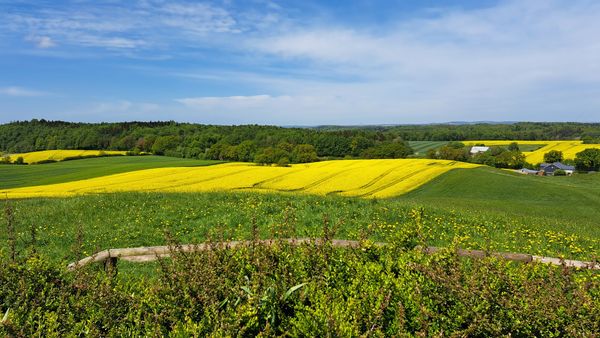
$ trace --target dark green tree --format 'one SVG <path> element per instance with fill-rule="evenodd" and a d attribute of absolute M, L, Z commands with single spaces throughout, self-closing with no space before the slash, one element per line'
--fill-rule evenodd
<path fill-rule="evenodd" d="M 552 150 L 544 154 L 544 162 L 549 163 L 559 162 L 563 161 L 563 153 L 562 151 Z"/>
<path fill-rule="evenodd" d="M 516 152 L 520 151 L 520 150 L 519 146 L 517 142 L 513 142 L 508 145 L 508 150 L 511 151 L 516 151 Z"/>
<path fill-rule="evenodd" d="M 294 147 L 292 154 L 292 161 L 295 163 L 303 163 L 314 162 L 318 160 L 317 154 L 315 149 L 313 145 L 307 144 L 301 144 Z"/>
<path fill-rule="evenodd" d="M 600 171 L 600 149 L 590 148 L 576 154 L 575 163 L 576 169 L 579 171 Z"/>
<path fill-rule="evenodd" d="M 152 147 L 152 153 L 159 155 L 164 155 L 168 151 L 172 151 L 176 149 L 180 141 L 178 136 L 162 136 L 157 138 Z"/>

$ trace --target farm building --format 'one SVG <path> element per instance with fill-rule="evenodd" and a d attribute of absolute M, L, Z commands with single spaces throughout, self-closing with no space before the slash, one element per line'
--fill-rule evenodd
<path fill-rule="evenodd" d="M 528 169 L 527 168 L 523 168 L 517 171 L 520 173 L 526 175 L 539 175 L 541 171 Z"/>
<path fill-rule="evenodd" d="M 555 170 L 563 170 L 565 171 L 567 175 L 572 175 L 573 171 L 574 173 L 575 168 L 574 166 L 566 165 L 559 162 L 556 162 L 552 163 L 544 163 L 540 164 L 540 171 L 541 171 L 546 175 L 554 175 Z"/>
<path fill-rule="evenodd" d="M 487 152 L 490 148 L 486 146 L 473 146 L 470 151 L 470 154 L 473 155 L 484 152 Z"/>

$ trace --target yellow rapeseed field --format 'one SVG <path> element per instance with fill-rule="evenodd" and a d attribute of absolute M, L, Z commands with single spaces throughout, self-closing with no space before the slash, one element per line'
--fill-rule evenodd
<path fill-rule="evenodd" d="M 473 168 L 479 166 L 473 164 L 442 160 L 410 159 L 387 159 L 385 160 L 346 160 L 328 161 L 305 164 L 296 164 L 289 167 L 278 167 L 262 166 L 246 163 L 231 163 L 202 167 L 185 167 L 148 169 L 65 183 L 0 190 L 0 195 L 12 198 L 45 197 L 57 197 L 96 193 L 134 191 L 195 192 L 240 190 L 294 192 L 324 195 L 329 194 L 382 198 L 400 195 L 414 189 L 449 170 L 457 168 Z"/>
<path fill-rule="evenodd" d="M 63 160 L 68 157 L 85 156 L 100 156 L 101 154 L 112 155 L 124 155 L 127 153 L 124 151 L 111 151 L 89 150 L 46 150 L 44 151 L 29 152 L 27 153 L 11 154 L 9 159 L 13 162 L 16 161 L 18 157 L 23 157 L 24 163 L 36 163 L 42 161 L 50 160 L 59 161 Z"/>
<path fill-rule="evenodd" d="M 563 141 L 528 141 L 518 140 L 514 141 L 508 140 L 478 140 L 476 141 L 465 141 L 464 144 L 467 145 L 484 144 L 487 146 L 504 146 L 514 142 L 523 145 L 544 145 L 544 146 L 534 151 L 527 152 L 523 152 L 526 156 L 526 161 L 533 164 L 543 163 L 544 154 L 552 150 L 562 151 L 565 159 L 574 159 L 577 153 L 589 148 L 593 148 L 600 149 L 600 144 L 583 144 L 582 141 L 577 140 Z"/>

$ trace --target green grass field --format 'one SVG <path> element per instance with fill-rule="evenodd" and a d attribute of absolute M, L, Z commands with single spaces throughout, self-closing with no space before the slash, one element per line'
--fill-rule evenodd
<path fill-rule="evenodd" d="M 375 240 L 388 240 L 391 235 L 414 231 L 414 211 L 423 206 L 425 215 L 422 231 L 428 245 L 447 246 L 459 239 L 461 247 L 588 259 L 600 254 L 599 227 L 589 221 L 597 211 L 582 208 L 582 217 L 571 219 L 566 215 L 560 218 L 508 210 L 512 206 L 490 201 L 471 205 L 463 199 L 408 197 L 391 200 L 368 200 L 353 198 L 310 196 L 297 196 L 288 194 L 217 193 L 173 194 L 159 193 L 121 193 L 83 196 L 68 198 L 31 199 L 11 201 L 15 209 L 15 218 L 22 249 L 27 248 L 31 226 L 35 227 L 41 251 L 58 260 L 73 260 L 70 248 L 75 241 L 78 225 L 83 229 L 86 255 L 109 248 L 157 245 L 164 245 L 166 229 L 181 242 L 199 242 L 213 236 L 229 239 L 247 239 L 251 237 L 252 222 L 256 223 L 263 238 L 281 235 L 288 237 L 320 236 L 324 219 L 338 227 L 337 238 L 359 239 L 362 235 Z M 7 238 L 4 230 L 0 235 L 0 242 L 4 246 Z M 6 228 L 4 218 L 0 223 L 2 229 Z"/>
<path fill-rule="evenodd" d="M 600 175 L 576 175 L 572 177 L 548 177 L 526 176 L 491 168 L 453 170 L 403 196 L 382 200 L 286 194 L 227 193 L 122 193 L 91 195 L 68 198 L 46 198 L 5 201 L 14 208 L 20 248 L 26 249 L 31 228 L 35 227 L 41 250 L 57 260 L 73 259 L 70 249 L 75 240 L 78 226 L 83 228 L 86 254 L 107 248 L 158 245 L 165 244 L 165 229 L 182 242 L 198 242 L 216 234 L 235 239 L 246 239 L 250 237 L 253 221 L 257 224 L 263 238 L 279 235 L 285 230 L 285 236 L 320 236 L 324 217 L 340 228 L 336 237 L 354 239 L 366 236 L 374 240 L 386 240 L 391 234 L 413 231 L 415 211 L 422 207 L 426 213 L 422 231 L 429 245 L 446 246 L 460 239 L 462 247 L 587 259 L 600 255 Z M 11 186 L 53 183 L 139 169 L 163 166 L 206 165 L 214 162 L 175 159 L 163 157 L 113 157 L 82 160 L 34 166 L 0 166 L 2 185 Z M 4 246 L 7 238 L 6 231 L 0 231 L 0 243 Z M 0 229 L 6 229 L 6 221 L 3 216 L 0 220 Z"/>
<path fill-rule="evenodd" d="M 487 215 L 510 216 L 516 219 L 531 220 L 531 223 L 545 223 L 557 229 L 571 229 L 600 238 L 600 175 L 590 174 L 575 175 L 571 177 L 544 177 L 523 175 L 504 170 L 483 167 L 469 170 L 456 169 L 438 177 L 419 188 L 399 198 L 399 200 L 447 209 L 475 211 Z"/>
<path fill-rule="evenodd" d="M 0 165 L 0 188 L 11 188 L 27 186 L 52 184 L 84 179 L 137 170 L 166 167 L 184 167 L 201 166 L 215 164 L 221 162 L 203 160 L 185 159 L 161 156 L 116 156 L 114 157 L 105 157 L 85 159 L 36 165 L 19 166 L 15 165 Z"/>
<path fill-rule="evenodd" d="M 428 150 L 438 148 L 448 143 L 447 141 L 408 141 L 409 145 L 414 151 L 416 156 L 424 156 Z"/>

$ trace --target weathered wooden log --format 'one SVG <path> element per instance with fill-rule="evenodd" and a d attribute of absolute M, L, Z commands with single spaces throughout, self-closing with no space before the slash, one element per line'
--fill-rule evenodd
<path fill-rule="evenodd" d="M 157 246 L 130 248 L 121 248 L 105 250 L 68 265 L 68 269 L 72 270 L 96 262 L 111 262 L 105 265 L 105 269 L 112 268 L 116 270 L 117 259 L 122 259 L 132 262 L 148 262 L 163 257 L 170 257 L 172 253 L 185 252 L 196 252 L 219 248 L 228 249 L 244 246 L 261 245 L 271 246 L 280 243 L 284 243 L 295 246 L 305 244 L 322 245 L 326 242 L 322 239 L 298 238 L 289 238 L 287 239 L 275 239 L 251 241 L 235 241 L 208 243 L 162 246 Z M 590 262 L 538 256 L 519 253 L 495 252 L 489 252 L 478 250 L 457 249 L 456 254 L 464 257 L 483 258 L 491 255 L 508 260 L 526 263 L 533 262 L 579 268 L 600 269 L 600 265 L 595 262 Z M 359 241 L 334 239 L 328 242 L 334 247 L 349 248 L 359 248 L 363 243 Z M 443 248 L 433 247 L 421 248 L 425 253 L 432 254 L 443 250 Z M 371 245 L 382 248 L 387 243 L 375 242 Z"/>
<path fill-rule="evenodd" d="M 600 264 L 596 262 L 590 262 L 574 260 L 563 259 L 551 257 L 536 256 L 532 256 L 533 261 L 541 263 L 571 267 L 580 268 L 596 269 L 600 269 Z"/>

